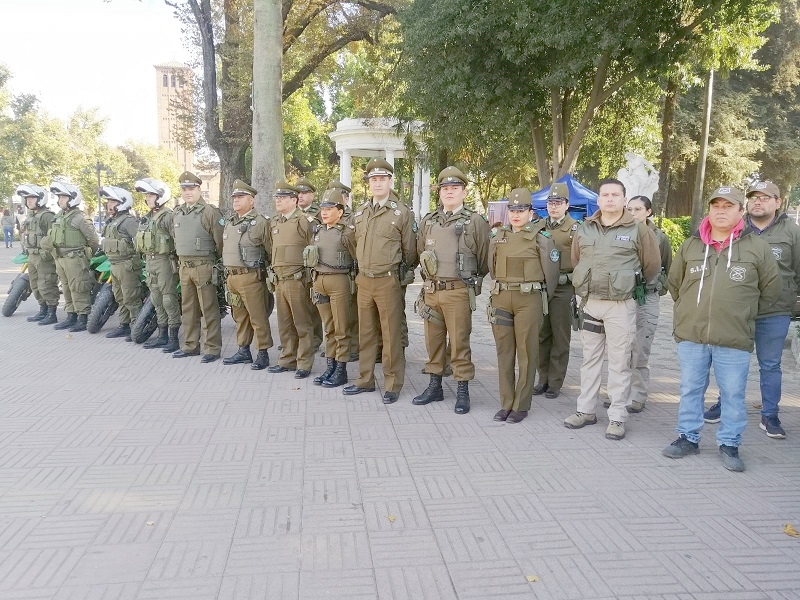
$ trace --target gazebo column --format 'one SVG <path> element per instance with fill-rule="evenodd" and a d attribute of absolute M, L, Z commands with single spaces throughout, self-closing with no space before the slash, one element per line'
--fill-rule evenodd
<path fill-rule="evenodd" d="M 415 162 L 412 201 L 413 211 L 417 219 L 424 217 L 430 210 L 430 169 L 418 160 Z"/>
<path fill-rule="evenodd" d="M 351 187 L 351 174 L 352 170 L 351 161 L 351 155 L 350 150 L 343 150 L 341 151 L 340 166 L 340 176 L 339 180 L 346 186 Z"/>

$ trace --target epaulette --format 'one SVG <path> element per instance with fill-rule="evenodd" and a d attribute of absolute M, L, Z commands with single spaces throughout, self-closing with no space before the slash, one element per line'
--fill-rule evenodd
<path fill-rule="evenodd" d="M 542 235 L 548 238 L 551 237 L 551 234 L 547 231 L 544 229 L 540 229 L 539 232 Z"/>

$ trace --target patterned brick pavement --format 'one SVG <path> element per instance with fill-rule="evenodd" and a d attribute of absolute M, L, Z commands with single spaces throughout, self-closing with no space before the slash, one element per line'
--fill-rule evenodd
<path fill-rule="evenodd" d="M 665 300 L 652 359 L 652 395 L 646 411 L 629 419 L 627 437 L 620 442 L 604 439 L 606 412 L 600 407 L 598 425 L 575 431 L 562 427 L 563 418 L 575 410 L 581 345 L 574 340 L 568 384 L 556 401 L 536 397 L 530 418 L 518 425 L 493 422 L 497 391 L 495 350 L 483 309 L 486 297 L 474 318 L 473 348 L 477 371 L 471 412 L 466 417 L 453 414 L 455 383 L 446 379 L 446 401 L 416 408 L 409 401 L 427 385 L 421 322 L 411 314 L 406 386 L 397 405 L 383 406 L 379 392 L 349 398 L 284 374 L 255 373 L 245 366 L 203 365 L 195 358 L 178 360 L 100 335 L 68 334 L 24 321 L 37 309 L 31 298 L 10 318 L 0 318 L 2 369 L 0 420 L 0 600 L 357 599 L 514 599 L 786 600 L 800 598 L 800 540 L 782 532 L 788 522 L 800 530 L 800 375 L 787 345 L 781 417 L 789 438 L 771 441 L 758 429 L 757 374 L 748 385 L 749 423 L 742 450 L 748 471 L 739 475 L 722 469 L 710 425 L 698 455 L 674 462 L 661 456 L 661 449 L 675 438 L 678 370 L 671 331 L 671 301 Z M 223 320 L 224 354 L 234 351 L 232 320 Z M 4 292 L 13 275 L 8 255 L 0 269 L 0 287 Z"/>

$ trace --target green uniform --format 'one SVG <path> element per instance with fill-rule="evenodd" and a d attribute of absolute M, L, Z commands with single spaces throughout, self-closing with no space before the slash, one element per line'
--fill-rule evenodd
<path fill-rule="evenodd" d="M 567 372 L 571 339 L 572 314 L 571 301 L 574 295 L 574 288 L 572 284 L 572 271 L 571 250 L 572 240 L 580 224 L 567 213 L 561 221 L 553 223 L 548 216 L 545 220 L 545 229 L 551 236 L 558 254 L 552 256 L 559 265 L 559 283 L 548 306 L 548 314 L 543 316 L 539 339 L 538 376 L 539 385 L 547 385 L 549 389 L 557 391 L 561 389 Z"/>
<path fill-rule="evenodd" d="M 200 350 L 201 316 L 204 322 L 205 354 L 216 356 L 221 355 L 221 318 L 217 290 L 217 278 L 214 272 L 214 265 L 222 253 L 222 241 L 224 220 L 219 209 L 200 200 L 193 205 L 182 204 L 175 209 L 173 219 L 173 236 L 179 261 L 184 336 L 183 351 L 189 354 L 196 354 Z"/>
<path fill-rule="evenodd" d="M 127 211 L 123 211 L 115 216 L 105 224 L 103 231 L 103 239 L 102 246 L 111 264 L 112 288 L 115 300 L 119 306 L 119 325 L 128 325 L 135 321 L 142 306 L 142 260 L 136 249 L 134 240 L 138 231 L 138 220 Z"/>
<path fill-rule="evenodd" d="M 387 199 L 379 204 L 370 201 L 361 207 L 353 216 L 356 238 L 356 253 L 359 267 L 358 282 L 359 358 L 360 375 L 354 385 L 359 388 L 374 388 L 374 370 L 377 351 L 381 338 L 383 344 L 382 359 L 386 392 L 398 393 L 404 384 L 405 362 L 401 337 L 403 306 L 398 270 L 401 262 L 409 269 L 414 269 L 418 262 L 416 243 L 416 227 L 413 214 L 405 205 Z"/>
<path fill-rule="evenodd" d="M 65 298 L 65 309 L 68 314 L 88 315 L 91 308 L 91 291 L 95 282 L 95 277 L 90 267 L 89 258 L 99 247 L 99 238 L 90 219 L 79 208 L 70 208 L 56 215 L 51 227 L 49 238 L 53 245 L 57 271 Z"/>
<path fill-rule="evenodd" d="M 273 346 L 268 310 L 268 293 L 265 281 L 270 223 L 269 219 L 252 210 L 242 216 L 235 213 L 226 220 L 223 236 L 223 262 L 225 269 L 228 300 L 236 326 L 237 346 L 248 348 L 255 338 L 257 350 L 267 350 Z"/>
<path fill-rule="evenodd" d="M 341 221 L 334 226 L 322 225 L 316 226 L 314 234 L 314 245 L 318 248 L 319 260 L 313 271 L 313 300 L 324 325 L 326 357 L 344 363 L 349 362 L 350 352 L 350 342 L 349 333 L 353 304 L 353 296 L 351 292 L 351 272 L 354 266 L 355 244 L 354 226 Z"/>
<path fill-rule="evenodd" d="M 34 295 L 39 304 L 51 307 L 57 307 L 59 299 L 58 276 L 56 272 L 55 260 L 50 252 L 41 249 L 41 242 L 48 235 L 55 218 L 55 214 L 47 208 L 37 208 L 29 212 L 28 218 L 23 222 L 21 236 L 22 247 L 28 256 L 28 269 L 30 284 Z"/>
<path fill-rule="evenodd" d="M 282 349 L 278 364 L 284 368 L 310 371 L 314 363 L 313 315 L 315 311 L 310 300 L 310 282 L 304 266 L 303 251 L 311 243 L 314 218 L 305 215 L 301 209 L 297 208 L 287 216 L 279 215 L 272 219 L 269 237 L 269 244 L 271 255 L 271 266 L 277 278 L 275 295 L 279 333 Z"/>
<path fill-rule="evenodd" d="M 178 279 L 174 240 L 172 236 L 173 212 L 170 208 L 162 207 L 151 211 L 141 220 L 135 241 L 137 251 L 141 253 L 145 259 L 147 272 L 146 281 L 157 317 L 158 327 L 179 326 L 181 322 L 181 311 L 180 296 L 178 292 Z"/>
<path fill-rule="evenodd" d="M 450 361 L 455 381 L 468 381 L 474 378 L 475 369 L 471 357 L 470 339 L 475 288 L 478 278 L 483 278 L 488 271 L 488 255 L 489 227 L 485 219 L 464 206 L 453 214 L 440 208 L 426 216 L 421 223 L 417 246 L 425 282 L 423 286 L 423 303 L 418 311 L 423 318 L 428 359 L 424 372 L 442 377 L 447 363 L 447 338 L 450 338 Z M 422 260 L 432 253 L 435 257 L 435 266 L 431 267 L 430 260 Z M 436 273 L 429 272 L 432 267 Z"/>
<path fill-rule="evenodd" d="M 558 278 L 558 265 L 549 258 L 556 248 L 548 232 L 544 231 L 544 221 L 540 220 L 523 227 L 521 231 L 515 232 L 508 226 L 492 229 L 490 234 L 489 267 L 495 283 L 491 293 L 489 316 L 497 348 L 500 400 L 502 409 L 524 413 L 530 409 L 539 344 L 539 330 L 542 320 L 544 303 L 554 293 Z M 515 361 L 518 365 L 518 375 L 515 380 Z"/>

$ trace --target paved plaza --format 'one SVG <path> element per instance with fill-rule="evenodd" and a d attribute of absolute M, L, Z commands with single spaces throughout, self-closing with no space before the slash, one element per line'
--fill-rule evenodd
<path fill-rule="evenodd" d="M 598 405 L 599 423 L 577 431 L 563 428 L 562 420 L 576 409 L 580 343 L 574 338 L 567 384 L 558 400 L 535 397 L 530 417 L 518 425 L 492 422 L 498 404 L 495 348 L 485 314 L 486 292 L 474 316 L 473 355 L 477 368 L 469 415 L 454 415 L 455 382 L 445 379 L 446 401 L 416 408 L 410 402 L 429 382 L 421 372 L 426 356 L 420 318 L 410 313 L 406 384 L 396 405 L 384 406 L 379 391 L 351 397 L 284 374 L 251 371 L 246 365 L 200 364 L 198 357 L 180 360 L 104 335 L 116 318 L 98 335 L 62 332 L 25 322 L 38 308 L 32 297 L 10 318 L 0 318 L 2 373 L 0 399 L 0 600 L 123 600 L 376 599 L 385 600 L 482 599 L 793 600 L 800 598 L 800 540 L 783 532 L 787 523 L 800 530 L 800 372 L 786 344 L 781 418 L 789 437 L 770 441 L 758 427 L 758 378 L 753 366 L 748 387 L 748 424 L 741 453 L 748 470 L 737 474 L 723 469 L 714 440 L 715 425 L 706 426 L 700 454 L 675 461 L 662 457 L 661 450 L 675 439 L 679 371 L 671 329 L 671 300 L 664 299 L 652 361 L 652 397 L 644 412 L 630 417 L 624 441 L 606 440 L 606 411 Z M 0 259 L 0 302 L 14 274 L 9 249 Z M 232 318 L 223 319 L 224 356 L 235 350 Z M 409 288 L 409 308 L 420 283 Z M 323 370 L 324 359 L 317 358 L 314 375 Z M 717 396 L 713 380 L 707 399 Z"/>

